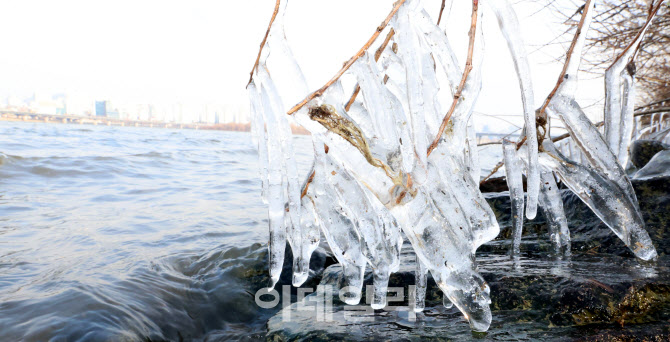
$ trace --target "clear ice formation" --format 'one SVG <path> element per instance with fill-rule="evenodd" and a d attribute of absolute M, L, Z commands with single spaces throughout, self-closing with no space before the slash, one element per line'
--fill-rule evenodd
<path fill-rule="evenodd" d="M 483 13 L 480 0 L 471 69 L 444 134 L 431 154 L 426 153 L 461 82 L 462 70 L 445 34 L 424 9 L 420 0 L 406 0 L 388 24 L 396 33 L 377 62 L 370 53 L 362 54 L 344 74 L 357 82 L 361 92 L 348 107 L 349 96 L 339 79 L 290 117 L 285 113 L 308 93 L 305 79 L 286 41 L 282 22 L 287 2 L 281 5 L 249 87 L 253 141 L 258 149 L 263 200 L 267 203 L 269 218 L 269 269 L 272 287 L 278 282 L 287 240 L 293 253 L 293 285 L 300 286 L 309 276 L 309 261 L 322 233 L 343 270 L 340 295 L 348 305 L 360 303 L 364 276 L 368 264 L 373 275 L 373 308 L 384 308 L 389 276 L 399 268 L 403 233 L 416 254 L 416 312 L 424 309 L 428 271 L 444 294 L 444 306 L 456 305 L 476 331 L 486 331 L 491 323 L 490 288 L 477 272 L 475 254 L 478 247 L 498 236 L 500 228 L 492 209 L 479 189 L 480 172 L 472 114 L 482 86 L 482 63 L 484 54 Z M 513 253 L 518 254 L 524 216 L 534 218 L 538 202 L 544 212 L 557 255 L 570 255 L 570 233 L 554 174 L 574 192 L 644 261 L 657 257 L 644 225 L 633 189 L 621 165 L 622 145 L 609 145 L 574 100 L 580 56 L 586 31 L 582 32 L 560 89 L 550 102 L 546 113 L 561 119 L 572 137 L 563 146 L 570 150 L 571 161 L 558 152 L 549 137 L 537 137 L 530 70 L 516 15 L 507 0 L 486 0 L 506 40 L 516 68 L 524 107 L 526 142 L 519 147 L 510 141 L 503 145 L 515 227 Z M 294 121 L 311 132 L 314 145 L 314 163 L 305 182 L 298 182 L 290 125 Z M 632 126 L 617 121 L 633 122 L 634 79 L 619 71 L 616 75 L 623 77 L 623 99 L 619 99 L 621 119 L 608 119 L 632 138 Z M 527 173 L 528 189 L 525 209 L 521 172 Z M 453 95 L 442 99 L 441 85 Z M 615 81 L 608 91 L 620 91 Z M 449 20 L 450 0 L 443 21 Z M 537 149 L 538 139 L 542 142 L 542 149 Z"/>
<path fill-rule="evenodd" d="M 638 206 L 622 193 L 622 189 L 606 175 L 593 168 L 578 164 L 567 159 L 557 151 L 551 140 L 547 139 L 543 144 L 544 152 L 540 154 L 540 164 L 554 170 L 565 185 L 583 201 L 629 248 L 637 257 L 643 260 L 652 260 L 657 258 L 657 253 L 645 228 L 644 222 L 640 214 Z"/>
<path fill-rule="evenodd" d="M 425 301 L 427 286 L 427 269 L 422 263 L 419 257 L 417 255 L 416 259 L 415 272 L 415 301 L 414 312 L 422 312 L 425 308 Z"/>
<path fill-rule="evenodd" d="M 552 169 L 541 168 L 541 186 L 539 200 L 540 205 L 542 209 L 549 228 L 550 239 L 554 247 L 554 252 L 559 257 L 571 255 L 571 242 L 570 233 L 563 205 L 563 202 Z"/>
<path fill-rule="evenodd" d="M 533 219 L 536 215 L 540 185 L 539 165 L 537 160 L 538 148 L 533 90 L 529 65 L 524 43 L 521 39 L 521 31 L 516 14 L 511 5 L 507 0 L 493 0 L 484 2 L 492 9 L 496 16 L 500 29 L 508 44 L 508 47 L 513 58 L 520 85 L 524 110 L 524 118 L 525 124 L 524 129 L 526 140 L 529 162 L 527 176 L 527 200 L 526 215 L 528 219 Z"/>
<path fill-rule="evenodd" d="M 512 254 L 516 256 L 520 255 L 520 245 L 522 236 L 524 219 L 524 196 L 522 176 L 522 162 L 517 156 L 517 151 L 516 144 L 508 140 L 504 140 L 502 145 L 505 165 L 506 181 L 508 186 L 511 205 L 511 209 L 513 232 Z"/>
<path fill-rule="evenodd" d="M 634 79 L 635 67 L 632 60 L 643 38 L 645 33 L 652 23 L 653 17 L 647 20 L 640 33 L 634 40 L 605 72 L 605 91 L 604 123 L 605 137 L 608 144 L 612 149 L 618 161 L 622 167 L 626 167 L 629 157 L 628 148 L 632 138 L 632 133 L 635 92 L 634 90 L 635 86 Z"/>

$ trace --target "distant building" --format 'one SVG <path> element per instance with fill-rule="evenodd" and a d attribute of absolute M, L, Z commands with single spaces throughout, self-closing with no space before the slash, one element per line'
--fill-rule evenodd
<path fill-rule="evenodd" d="M 118 119 L 120 118 L 120 114 L 118 109 L 112 107 L 110 101 L 96 101 L 95 104 L 95 108 L 96 116 L 113 118 Z"/>
<path fill-rule="evenodd" d="M 95 104 L 95 112 L 96 116 L 103 116 L 103 117 L 107 116 L 107 101 L 96 101 Z"/>

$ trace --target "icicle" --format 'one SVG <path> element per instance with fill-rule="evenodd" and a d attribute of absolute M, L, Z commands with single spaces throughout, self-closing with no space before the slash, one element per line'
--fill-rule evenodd
<path fill-rule="evenodd" d="M 513 229 L 513 236 L 512 255 L 520 255 L 520 245 L 522 236 L 524 216 L 523 217 L 524 205 L 524 201 L 523 184 L 521 172 L 521 163 L 517 156 L 516 144 L 507 140 L 503 140 L 503 147 L 504 160 L 507 184 L 509 189 L 511 205 L 511 210 Z"/>
<path fill-rule="evenodd" d="M 404 68 L 400 59 L 389 46 L 382 55 L 382 63 L 385 73 L 388 78 L 385 77 L 386 81 L 385 87 L 388 92 L 386 94 L 388 102 L 392 103 L 395 110 L 395 124 L 400 136 L 399 140 L 402 159 L 402 172 L 409 173 L 413 171 L 416 160 L 416 156 L 414 152 L 414 145 L 413 141 L 409 115 L 409 106 L 407 98 L 405 76 Z"/>
<path fill-rule="evenodd" d="M 495 215 L 483 195 L 479 189 L 479 184 L 471 176 L 464 164 L 457 159 L 450 156 L 447 144 L 440 144 L 434 151 L 429 160 L 437 166 L 443 184 L 455 198 L 458 203 L 458 207 L 469 221 L 473 237 L 473 253 L 480 246 L 485 243 L 494 239 L 499 233 L 500 229 Z"/>
<path fill-rule="evenodd" d="M 283 161 L 280 133 L 278 131 L 276 107 L 272 107 L 266 87 L 262 87 L 261 93 L 261 97 L 263 105 L 263 112 L 268 129 L 268 190 L 267 194 L 268 200 L 269 226 L 270 231 L 269 244 L 269 267 L 271 282 L 271 287 L 273 287 L 279 279 L 283 265 L 285 245 L 286 243 L 286 228 L 284 224 L 285 206 L 285 188 L 283 182 Z"/>
<path fill-rule="evenodd" d="M 619 186 L 633 203 L 637 206 L 637 199 L 633 187 L 614 154 L 596 128 L 587 117 L 575 100 L 571 98 L 559 95 L 554 97 L 547 109 L 550 114 L 560 117 L 564 123 L 573 140 L 581 150 L 583 158 L 594 168 L 605 175 Z"/>
<path fill-rule="evenodd" d="M 424 172 L 418 172 L 414 171 L 414 179 L 418 184 L 422 184 L 425 180 L 426 165 L 427 161 L 428 133 L 426 125 L 426 117 L 436 116 L 430 113 L 435 110 L 431 104 L 426 104 L 422 76 L 422 63 L 426 61 L 422 56 L 421 44 L 416 31 L 410 21 L 410 17 L 414 15 L 416 4 L 410 1 L 405 3 L 391 22 L 391 24 L 396 33 L 394 38 L 400 47 L 398 54 L 405 68 L 405 72 L 407 95 L 409 110 L 408 117 L 411 121 L 412 133 L 412 137 L 419 167 Z M 430 111 L 428 115 L 425 111 Z"/>
<path fill-rule="evenodd" d="M 567 145 L 568 149 L 568 157 L 572 160 L 577 160 L 575 159 L 576 155 L 573 146 L 572 139 L 568 139 Z"/>
<path fill-rule="evenodd" d="M 622 133 L 620 144 L 618 147 L 618 160 L 620 165 L 624 168 L 627 166 L 629 159 L 629 151 L 628 149 L 633 137 L 634 127 L 634 109 L 636 92 L 635 94 L 635 81 L 634 76 L 629 73 L 628 70 L 624 70 L 622 74 L 623 81 L 623 103 L 621 115 L 621 135 Z"/>
<path fill-rule="evenodd" d="M 309 275 L 309 268 L 311 256 L 314 251 L 319 245 L 321 224 L 316 214 L 313 201 L 310 197 L 304 196 L 301 201 L 301 213 L 299 229 L 295 229 L 292 233 L 289 229 L 289 241 L 291 245 L 293 253 L 293 277 L 292 282 L 293 286 L 298 287 L 302 285 L 307 279 Z"/>
<path fill-rule="evenodd" d="M 644 227 L 644 222 L 636 205 L 624 194 L 619 186 L 597 170 L 570 162 L 556 150 L 551 140 L 546 139 L 542 147 L 548 152 L 540 154 L 540 162 L 555 171 L 568 188 L 576 194 L 632 251 L 637 257 L 643 260 L 657 259 L 657 253 Z"/>
<path fill-rule="evenodd" d="M 618 160 L 622 160 L 620 153 L 624 148 L 620 146 L 623 142 L 622 138 L 626 132 L 622 131 L 627 125 L 622 114 L 622 101 L 621 97 L 622 77 L 626 67 L 633 57 L 637 49 L 652 21 L 650 17 L 640 33 L 632 43 L 615 61 L 605 72 L 605 93 L 604 120 L 605 138 Z M 628 146 L 625 146 L 626 151 Z"/>
<path fill-rule="evenodd" d="M 275 21 L 272 26 L 267 41 L 267 45 L 263 49 L 263 53 L 261 61 L 265 63 L 270 72 L 284 106 L 283 113 L 286 113 L 293 105 L 301 100 L 309 91 L 306 80 L 300 67 L 296 61 L 286 39 L 284 27 L 284 16 L 288 1 L 283 1 L 280 5 L 279 11 Z"/>
<path fill-rule="evenodd" d="M 500 29 L 506 40 L 515 65 L 520 85 L 524 110 L 525 132 L 529 163 L 527 175 L 527 197 L 526 215 L 528 219 L 533 219 L 536 215 L 540 182 L 538 162 L 537 159 L 538 150 L 533 89 L 527 55 L 523 41 L 520 39 L 521 33 L 518 20 L 515 11 L 507 0 L 492 0 L 490 1 L 485 1 L 491 8 L 497 17 Z"/>
<path fill-rule="evenodd" d="M 456 92 L 462 73 L 458 64 L 456 56 L 451 47 L 446 34 L 433 22 L 424 10 L 421 16 L 417 16 L 415 24 L 423 32 L 422 36 L 425 42 L 425 46 L 429 49 L 431 53 L 437 60 L 442 67 L 446 75 L 449 82 L 452 95 Z"/>
<path fill-rule="evenodd" d="M 407 195 L 402 204 L 391 207 L 391 212 L 397 220 L 421 261 L 430 271 L 440 288 L 468 319 L 473 330 L 486 331 L 491 321 L 489 287 L 474 268 L 473 236 L 469 221 L 457 213 L 458 203 L 454 201 L 450 189 L 441 182 L 437 164 L 428 163 L 428 176 L 430 187 L 416 186 L 414 192 Z"/>
<path fill-rule="evenodd" d="M 252 82 L 248 87 L 248 92 L 250 99 L 251 109 L 250 107 L 251 121 L 251 127 L 253 143 L 257 148 L 259 160 L 259 173 L 262 183 L 262 190 L 261 195 L 262 201 L 266 204 L 268 204 L 267 194 L 268 188 L 268 154 L 267 150 L 268 138 L 263 117 L 263 110 L 260 95 L 253 80 Z"/>
<path fill-rule="evenodd" d="M 467 132 L 466 145 L 467 147 L 465 157 L 466 165 L 469 165 L 469 172 L 472 179 L 478 181 L 480 180 L 481 166 L 480 166 L 476 132 L 474 126 L 474 118 L 471 116 L 468 122 L 467 127 Z"/>
<path fill-rule="evenodd" d="M 425 308 L 425 301 L 427 286 L 427 269 L 422 263 L 419 257 L 416 255 L 415 276 L 415 303 L 414 312 L 422 312 Z"/>
<path fill-rule="evenodd" d="M 448 221 L 435 206 L 432 200 L 422 187 L 417 187 L 417 191 L 413 198 L 403 205 L 393 207 L 391 211 L 398 221 L 412 245 L 417 255 L 430 271 L 437 284 L 440 288 L 469 320 L 471 328 L 476 331 L 486 331 L 490 325 L 491 319 L 489 289 L 488 285 L 474 269 L 474 256 L 471 245 L 471 233 L 467 231 L 466 227 L 454 227 L 447 224 Z M 432 176 L 431 183 L 440 182 Z"/>
<path fill-rule="evenodd" d="M 540 191 L 539 202 L 543 210 L 549 229 L 551 240 L 555 248 L 556 255 L 560 256 L 564 255 L 568 257 L 571 253 L 571 247 L 570 234 L 561 196 L 552 171 L 544 168 L 541 172 L 542 187 Z"/>
<path fill-rule="evenodd" d="M 366 54 L 367 57 L 363 57 L 361 63 L 355 63 L 352 68 L 358 79 L 359 84 L 365 100 L 366 108 L 370 111 L 374 122 L 382 122 L 386 124 L 382 125 L 378 124 L 377 133 L 383 137 L 385 150 L 392 152 L 399 150 L 402 156 L 401 168 L 407 172 L 412 170 L 414 162 L 414 151 L 411 138 L 411 132 L 407 127 L 407 119 L 402 105 L 396 96 L 389 91 L 385 86 L 383 82 L 383 75 L 378 69 L 372 55 Z"/>
<path fill-rule="evenodd" d="M 285 229 L 288 230 L 289 236 L 297 237 L 301 236 L 300 227 L 301 188 L 293 148 L 292 135 L 287 116 L 283 110 L 283 105 L 273 81 L 270 77 L 266 70 L 265 65 L 261 62 L 257 76 L 261 79 L 262 91 L 262 97 L 266 100 L 263 107 L 268 129 L 272 134 L 269 133 L 269 141 L 274 144 L 279 144 L 272 149 L 268 149 L 269 154 L 275 154 L 277 158 L 281 158 L 281 163 L 277 165 L 280 179 L 278 181 L 284 189 L 285 195 L 281 199 L 288 202 L 287 210 L 290 220 L 285 222 Z M 302 242 L 295 240 L 296 244 L 292 244 L 293 254 L 299 258 L 301 254 Z M 298 264 L 302 262 L 298 259 Z"/>
<path fill-rule="evenodd" d="M 326 155 L 325 170 L 324 176 L 331 184 L 343 209 L 355 225 L 366 256 L 372 267 L 374 279 L 374 292 L 371 306 L 375 309 L 380 309 L 386 306 L 386 295 L 390 273 L 393 269 L 397 270 L 399 263 L 399 255 L 402 242 L 400 231 L 395 221 L 388 211 L 375 197 L 374 201 L 366 195 L 365 191 L 346 170 L 342 168 Z"/>
<path fill-rule="evenodd" d="M 383 77 L 377 67 L 376 63 L 371 55 L 366 52 L 351 68 L 357 78 L 361 90 L 365 105 L 375 129 L 375 134 L 378 139 L 382 140 L 389 150 L 393 150 L 392 146 L 398 145 L 398 137 L 394 126 L 395 122 L 395 109 L 392 103 L 385 101 L 385 95 L 386 91 L 383 81 Z"/>
<path fill-rule="evenodd" d="M 337 197 L 335 189 L 326 176 L 326 156 L 323 143 L 315 143 L 315 164 L 314 169 L 315 175 L 306 195 L 313 201 L 316 214 L 320 217 L 320 221 L 326 223 L 321 225 L 322 231 L 334 255 L 343 268 L 343 275 L 344 285 L 341 291 L 340 295 L 347 304 L 354 305 L 360 302 L 366 262 L 363 252 L 363 247 L 353 221 L 347 215 Z"/>

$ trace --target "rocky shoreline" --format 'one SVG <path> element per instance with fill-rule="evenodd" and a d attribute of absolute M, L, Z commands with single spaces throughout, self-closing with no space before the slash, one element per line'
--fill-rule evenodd
<path fill-rule="evenodd" d="M 444 306 L 441 293 L 430 277 L 428 283 L 425 311 L 413 314 L 409 285 L 414 285 L 414 270 L 407 266 L 392 275 L 389 286 L 404 288 L 403 293 L 385 309 L 374 312 L 365 305 L 365 293 L 360 306 L 353 309 L 339 300 L 337 290 L 340 280 L 340 265 L 323 249 L 317 250 L 312 259 L 312 274 L 303 288 L 315 289 L 317 285 L 332 286 L 330 292 L 312 293 L 302 299 L 298 297 L 298 290 L 290 286 L 291 304 L 279 304 L 267 323 L 267 341 L 324 341 L 337 340 L 360 341 L 416 341 L 420 340 L 451 341 L 482 340 L 519 341 L 670 341 L 670 236 L 666 232 L 670 219 L 670 176 L 661 176 L 633 182 L 649 233 L 659 254 L 656 262 L 642 262 L 636 259 L 624 244 L 570 191 L 562 191 L 572 237 L 572 257 L 562 261 L 553 256 L 546 223 L 541 216 L 525 223 L 520 259 L 513 260 L 508 256 L 511 220 L 509 209 L 509 199 L 506 192 L 487 193 L 487 198 L 503 229 L 498 238 L 483 246 L 477 252 L 478 269 L 491 288 L 493 323 L 487 333 L 473 333 L 457 308 Z M 291 259 L 289 255 L 277 290 L 290 284 Z M 401 265 L 412 265 L 413 255 L 410 248 L 404 246 Z M 267 278 L 264 273 L 255 280 L 261 281 Z M 371 284 L 371 275 L 367 274 L 366 285 Z M 319 302 L 328 304 L 319 308 Z"/>

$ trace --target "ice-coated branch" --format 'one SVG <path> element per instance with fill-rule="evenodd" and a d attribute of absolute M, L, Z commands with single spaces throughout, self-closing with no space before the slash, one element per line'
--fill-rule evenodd
<path fill-rule="evenodd" d="M 465 66 L 462 77 L 456 92 L 453 96 L 453 100 L 450 108 L 444 117 L 440 126 L 437 134 L 433 141 L 428 148 L 427 155 L 430 155 L 437 146 L 455 109 L 460 99 L 469 74 L 473 70 L 472 60 L 474 49 L 479 4 L 479 0 L 472 0 L 472 8 L 471 25 L 469 33 L 469 37 L 468 52 Z"/>
<path fill-rule="evenodd" d="M 384 41 L 376 51 L 374 57 L 374 61 L 378 61 L 382 53 L 388 45 L 395 33 L 394 29 L 390 29 Z M 350 110 L 353 104 L 361 89 L 359 84 L 357 84 L 350 98 L 347 102 L 345 106 L 345 110 Z"/>
<path fill-rule="evenodd" d="M 510 3 L 506 0 L 496 0 L 487 2 L 497 17 L 500 29 L 507 42 L 508 48 L 513 59 L 521 90 L 522 100 L 524 111 L 525 134 L 529 162 L 527 176 L 527 202 L 526 215 L 529 219 L 533 219 L 536 215 L 540 183 L 540 178 L 537 158 L 538 150 L 537 122 L 535 113 L 533 89 L 528 58 L 523 42 L 520 38 L 521 32 L 516 14 Z"/>
<path fill-rule="evenodd" d="M 660 8 L 664 0 L 660 0 L 656 5 L 652 4 L 646 21 L 635 37 L 608 68 L 605 73 L 605 104 L 604 108 L 605 136 L 607 142 L 617 158 L 620 164 L 624 167 L 628 159 L 628 154 L 627 150 L 630 139 L 627 132 L 633 124 L 632 109 L 635 104 L 630 102 L 634 99 L 634 81 L 632 77 L 634 74 L 634 64 L 631 64 L 643 38 L 644 34 L 649 27 L 654 17 Z M 622 77 L 624 80 L 625 94 L 628 98 L 622 99 L 621 89 L 622 87 Z M 625 106 L 629 107 L 624 109 Z"/>
<path fill-rule="evenodd" d="M 523 185 L 521 171 L 521 162 L 517 156 L 517 152 L 516 145 L 512 142 L 508 140 L 503 140 L 503 150 L 507 184 L 509 189 L 509 193 L 511 204 L 511 211 L 513 226 L 513 240 L 512 255 L 518 256 L 520 253 L 520 245 L 522 234 L 524 218 L 524 202 Z"/>
<path fill-rule="evenodd" d="M 273 13 L 266 32 L 264 37 L 260 45 L 259 51 L 253 67 L 250 73 L 250 77 L 247 86 L 248 87 L 251 83 L 253 79 L 254 72 L 258 67 L 261 56 L 261 53 L 266 42 L 274 21 L 279 11 L 280 5 L 280 0 L 277 0 L 274 8 Z"/>
<path fill-rule="evenodd" d="M 653 19 L 656 15 L 660 9 L 665 0 L 659 0 L 658 4 L 654 5 L 652 0 L 652 2 L 648 16 L 646 21 L 642 28 L 638 32 L 633 40 L 617 57 L 613 63 L 610 68 L 616 67 L 614 66 L 622 60 L 634 58 L 634 56 L 637 52 L 640 46 L 641 41 L 644 34 L 650 25 Z M 627 63 L 623 63 L 624 67 Z"/>
<path fill-rule="evenodd" d="M 385 28 L 406 0 L 398 0 L 395 4 L 392 10 L 381 24 L 377 28 L 375 32 L 359 51 L 347 61 L 344 65 L 336 74 L 336 75 L 323 86 L 314 92 L 310 94 L 304 99 L 289 110 L 287 114 L 291 115 L 300 109 L 314 98 L 319 97 L 349 69 L 353 64 L 357 60 L 365 54 L 365 53 L 376 40 L 380 34 Z"/>

